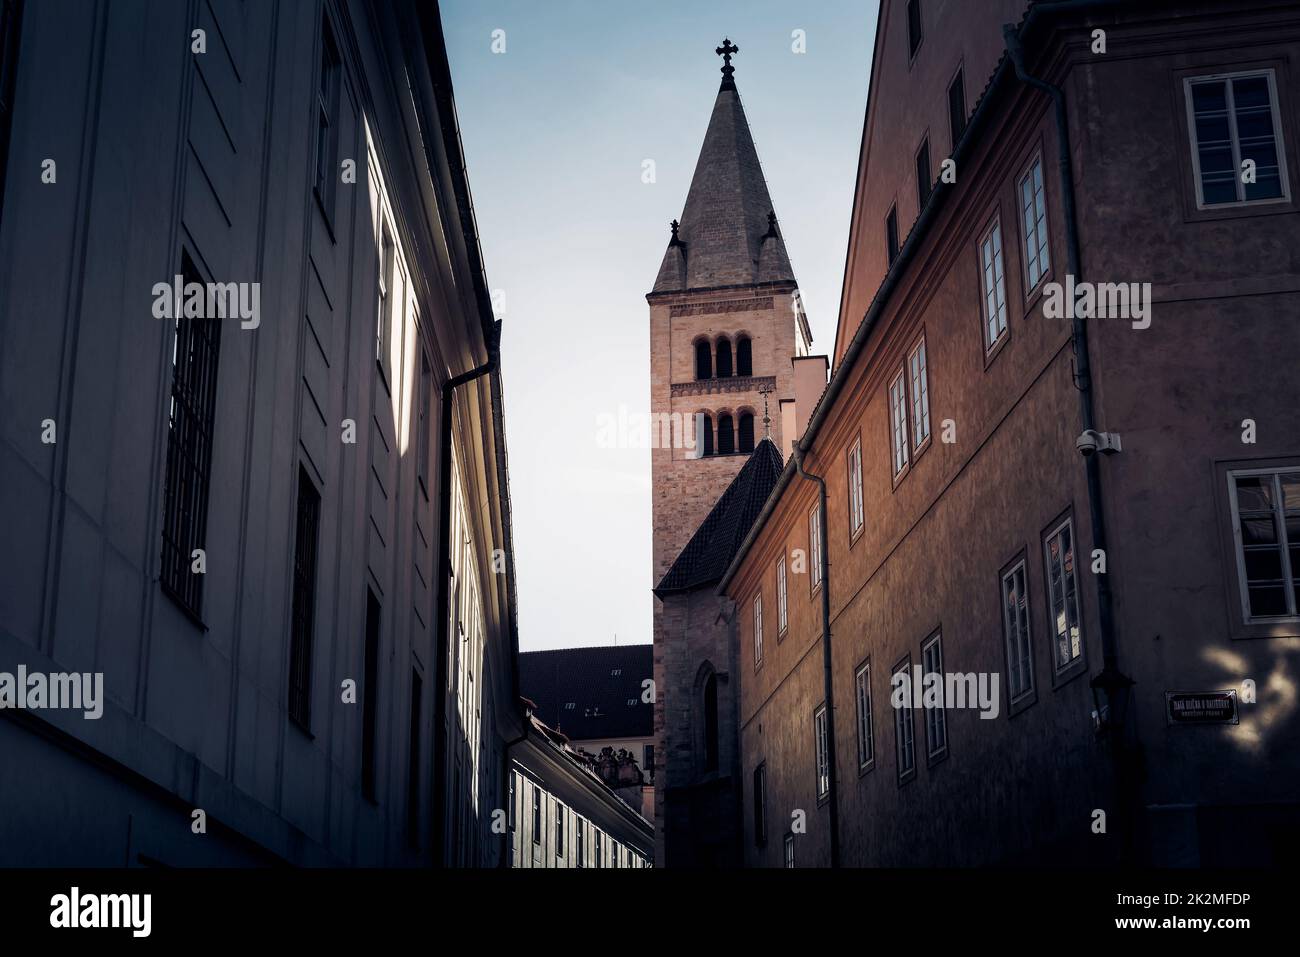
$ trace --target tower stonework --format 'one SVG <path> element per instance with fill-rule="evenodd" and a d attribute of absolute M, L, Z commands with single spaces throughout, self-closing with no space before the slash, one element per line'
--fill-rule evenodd
<path fill-rule="evenodd" d="M 652 481 L 655 683 L 657 863 L 662 867 L 738 863 L 739 783 L 736 746 L 734 615 L 729 603 L 712 591 L 779 472 L 783 447 L 780 401 L 794 396 L 792 358 L 809 353 L 811 337 L 783 239 L 732 73 L 729 55 L 739 51 L 727 41 L 717 52 L 727 56 L 722 79 L 680 221 L 672 223 L 672 235 L 648 300 L 651 326 L 651 410 L 682 424 L 697 448 L 653 447 Z M 713 711 L 706 722 L 706 688 Z"/>

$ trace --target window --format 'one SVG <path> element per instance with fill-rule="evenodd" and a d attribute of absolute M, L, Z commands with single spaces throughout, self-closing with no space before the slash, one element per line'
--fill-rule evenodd
<path fill-rule="evenodd" d="M 912 708 L 910 696 L 906 696 L 902 707 L 894 707 L 894 717 L 897 769 L 897 774 L 900 784 L 915 774 L 914 733 L 912 719 Z M 894 687 L 895 676 L 901 673 L 910 678 L 910 655 L 894 667 L 891 677 L 891 687 Z"/>
<path fill-rule="evenodd" d="M 722 337 L 717 340 L 716 349 L 716 376 L 720 378 L 733 376 L 731 343 L 727 338 Z"/>
<path fill-rule="evenodd" d="M 857 713 L 857 738 L 858 764 L 860 772 L 868 769 L 874 764 L 874 743 L 872 725 L 870 681 L 870 662 L 861 664 L 855 675 L 855 694 Z"/>
<path fill-rule="evenodd" d="M 915 169 L 917 181 L 918 199 L 918 211 L 923 210 L 931 195 L 933 182 L 931 167 L 929 142 L 927 133 L 915 157 Z"/>
<path fill-rule="evenodd" d="M 959 68 L 948 89 L 948 106 L 950 129 L 951 147 L 954 152 L 968 121 L 965 98 L 963 69 Z"/>
<path fill-rule="evenodd" d="M 735 445 L 733 419 L 731 415 L 725 413 L 719 416 L 718 431 L 717 454 L 723 455 L 735 453 Z"/>
<path fill-rule="evenodd" d="M 532 839 L 534 844 L 540 846 L 542 842 L 543 827 L 541 790 L 535 783 L 531 785 L 532 798 Z"/>
<path fill-rule="evenodd" d="M 585 839 L 586 823 L 582 817 L 576 815 L 575 820 L 575 846 L 576 868 L 586 868 L 585 851 L 585 847 L 586 843 Z"/>
<path fill-rule="evenodd" d="M 555 829 L 556 835 L 555 846 L 557 858 L 563 859 L 565 855 L 565 808 L 560 802 L 555 801 Z"/>
<path fill-rule="evenodd" d="M 318 118 L 316 140 L 314 183 L 314 191 L 331 226 L 333 221 L 337 138 L 335 119 L 338 113 L 340 60 L 332 32 L 327 19 L 322 21 L 322 47 L 317 95 Z"/>
<path fill-rule="evenodd" d="M 708 413 L 700 413 L 698 419 L 702 442 L 702 456 L 710 456 L 715 454 L 713 425 L 712 418 Z"/>
<path fill-rule="evenodd" d="M 786 833 L 784 841 L 784 864 L 785 868 L 791 869 L 795 867 L 795 837 L 793 833 Z"/>
<path fill-rule="evenodd" d="M 516 814 L 517 788 L 518 772 L 511 771 L 509 777 L 508 829 L 513 835 L 516 825 Z"/>
<path fill-rule="evenodd" d="M 202 614 L 203 583 L 206 576 L 192 572 L 193 551 L 205 546 L 221 325 L 219 318 L 199 319 L 179 315 L 175 318 L 164 491 L 163 533 L 160 579 L 163 589 L 197 620 Z M 183 283 L 203 281 L 187 251 L 182 253 Z"/>
<path fill-rule="evenodd" d="M 907 429 L 907 411 L 905 377 L 904 372 L 900 370 L 891 384 L 889 390 L 889 400 L 893 457 L 893 474 L 896 478 L 903 473 L 909 462 L 909 449 Z"/>
<path fill-rule="evenodd" d="M 432 393 L 432 373 L 427 355 L 421 351 L 418 402 L 416 417 L 417 439 L 417 475 L 424 497 L 428 499 L 429 487 L 429 460 L 430 426 L 429 417 Z"/>
<path fill-rule="evenodd" d="M 814 719 L 815 749 L 817 800 L 828 796 L 830 788 L 830 762 L 828 740 L 828 721 L 826 707 L 822 705 L 815 710 Z"/>
<path fill-rule="evenodd" d="M 908 361 L 911 408 L 911 421 L 913 448 L 918 450 L 930 436 L 930 416 L 928 398 L 928 377 L 925 341 L 923 337 L 912 349 Z"/>
<path fill-rule="evenodd" d="M 1002 605 L 1008 676 L 1008 689 L 1009 701 L 1013 703 L 1033 690 L 1032 651 L 1030 618 L 1028 604 L 1028 591 L 1025 562 L 1022 560 L 1002 576 Z"/>
<path fill-rule="evenodd" d="M 18 51 L 22 6 L 21 0 L 0 0 L 0 203 L 3 199 L 9 140 L 14 103 L 17 69 Z"/>
<path fill-rule="evenodd" d="M 736 343 L 736 375 L 741 376 L 752 376 L 752 342 L 747 336 L 739 336 Z"/>
<path fill-rule="evenodd" d="M 422 680 L 418 670 L 412 669 L 411 686 L 408 764 L 408 832 L 413 845 L 418 846 L 420 819 L 420 788 L 421 756 L 420 739 L 422 704 Z"/>
<path fill-rule="evenodd" d="M 892 267 L 900 252 L 898 227 L 896 207 L 892 207 L 886 219 L 886 233 L 888 266 Z"/>
<path fill-rule="evenodd" d="M 755 444 L 754 435 L 754 417 L 752 413 L 744 412 L 739 415 L 738 442 L 739 451 L 743 453 L 752 452 Z"/>
<path fill-rule="evenodd" d="M 653 745 L 643 745 L 643 770 L 652 784 L 654 780 L 655 766 L 655 750 Z"/>
<path fill-rule="evenodd" d="M 376 781 L 375 752 L 377 717 L 377 690 L 379 659 L 380 619 L 380 603 L 367 587 L 366 631 L 364 649 L 362 757 L 362 791 L 365 798 L 371 801 L 376 801 Z"/>
<path fill-rule="evenodd" d="M 763 629 L 762 598 L 761 593 L 755 596 L 753 601 L 754 653 L 754 661 L 756 669 L 763 663 Z"/>
<path fill-rule="evenodd" d="M 820 510 L 815 506 L 809 515 L 809 553 L 807 558 L 810 568 L 811 587 L 814 592 L 821 583 L 822 568 L 821 561 L 821 529 Z"/>
<path fill-rule="evenodd" d="M 777 586 L 778 616 L 778 636 L 786 634 L 788 623 L 787 578 L 786 561 L 784 554 L 777 564 L 776 576 Z"/>
<path fill-rule="evenodd" d="M 927 757 L 932 761 L 944 756 L 947 751 L 946 726 L 946 713 L 942 697 L 937 707 L 924 708 L 927 751 Z M 943 668 L 941 638 L 941 634 L 937 632 L 922 645 L 922 660 L 923 682 L 926 675 L 934 674 L 939 676 L 940 688 L 943 688 Z"/>
<path fill-rule="evenodd" d="M 696 380 L 706 380 L 712 378 L 712 358 L 710 345 L 707 340 L 701 339 L 695 343 Z"/>
<path fill-rule="evenodd" d="M 390 298 L 394 280 L 395 258 L 395 245 L 386 220 L 381 228 L 380 269 L 378 281 L 378 298 L 376 324 L 376 360 L 383 374 L 386 383 L 391 383 L 391 349 L 389 339 L 392 320 Z"/>
<path fill-rule="evenodd" d="M 861 440 L 860 435 L 854 442 L 849 451 L 847 457 L 850 525 L 851 537 L 856 536 L 862 529 L 864 522 L 863 491 L 862 461 L 861 454 Z"/>
<path fill-rule="evenodd" d="M 1050 269 L 1050 259 L 1041 156 L 1035 159 L 1020 181 L 1019 190 L 1024 236 L 1027 290 L 1033 291 Z"/>
<path fill-rule="evenodd" d="M 706 772 L 716 771 L 719 766 L 719 758 L 718 695 L 716 674 L 711 672 L 705 682 L 703 696 L 704 726 L 704 767 Z"/>
<path fill-rule="evenodd" d="M 908 42 L 909 50 L 909 58 L 914 57 L 923 39 L 920 5 L 920 0 L 908 0 L 907 9 Z"/>
<path fill-rule="evenodd" d="M 1275 470 L 1242 470 L 1229 472 L 1228 477 L 1232 511 L 1233 529 L 1243 615 L 1246 623 L 1296 617 L 1300 612 L 1300 467 Z"/>
<path fill-rule="evenodd" d="M 1047 536 L 1045 543 L 1045 554 L 1049 599 L 1050 625 L 1054 646 L 1055 666 L 1057 673 L 1080 658 L 1082 654 L 1072 522 L 1068 519 Z"/>
<path fill-rule="evenodd" d="M 1280 139 L 1281 124 L 1273 70 L 1190 78 L 1184 81 L 1198 204 L 1201 208 L 1230 204 L 1274 201 L 1286 198 L 1289 193 L 1285 167 L 1285 151 Z M 1243 163 L 1254 161 L 1254 183 L 1243 182 Z"/>
<path fill-rule="evenodd" d="M 309 728 L 310 714 L 311 668 L 315 600 L 316 562 L 320 508 L 320 496 L 304 469 L 300 465 L 297 499 L 291 623 L 289 677 L 289 718 L 304 729 Z"/>
<path fill-rule="evenodd" d="M 1002 241 L 999 218 L 995 216 L 991 225 L 980 240 L 980 257 L 983 298 L 984 335 L 986 351 L 991 351 L 1007 331 L 1007 312 Z"/>
<path fill-rule="evenodd" d="M 766 842 L 766 770 L 765 763 L 760 763 L 753 772 L 753 802 L 754 824 L 754 842 L 757 847 L 763 847 Z"/>
<path fill-rule="evenodd" d="M 594 829 L 594 838 L 595 866 L 602 869 L 605 865 L 603 853 L 603 833 L 598 829 Z"/>

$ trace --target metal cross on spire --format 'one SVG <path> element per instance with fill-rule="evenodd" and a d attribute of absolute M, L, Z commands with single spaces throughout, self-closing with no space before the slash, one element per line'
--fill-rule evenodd
<path fill-rule="evenodd" d="M 762 388 L 757 391 L 763 396 L 764 408 L 764 415 L 763 419 L 764 429 L 764 438 L 770 438 L 770 421 L 768 405 L 768 395 L 774 391 L 770 385 L 765 384 Z"/>
<path fill-rule="evenodd" d="M 724 60 L 724 65 L 721 70 L 724 77 L 730 79 L 735 71 L 731 64 L 731 56 L 739 52 L 738 46 L 733 45 L 728 38 L 724 38 L 723 45 L 716 48 L 716 54 L 722 56 Z"/>

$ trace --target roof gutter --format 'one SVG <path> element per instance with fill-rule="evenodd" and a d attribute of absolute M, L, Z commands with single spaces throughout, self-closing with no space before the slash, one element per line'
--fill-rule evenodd
<path fill-rule="evenodd" d="M 811 452 L 814 440 L 847 382 L 849 375 L 905 272 L 956 186 L 941 180 L 936 186 L 868 308 L 801 436 L 793 445 L 806 453 Z M 981 98 L 951 156 L 959 168 L 993 115 L 993 104 L 1015 79 L 1014 67 L 1008 58 L 1003 58 L 994 72 L 985 95 Z M 719 594 L 723 593 L 739 569 L 747 553 L 762 531 L 796 472 L 793 455 L 716 589 Z M 1021 40 L 1048 15 L 1120 6 L 1129 0 L 1042 0 L 1033 4 L 1016 32 Z"/>

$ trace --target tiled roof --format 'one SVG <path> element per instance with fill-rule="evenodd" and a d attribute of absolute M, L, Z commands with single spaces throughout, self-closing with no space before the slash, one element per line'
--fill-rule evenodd
<path fill-rule="evenodd" d="M 724 83 L 719 91 L 689 189 L 678 232 L 682 245 L 669 244 L 652 292 L 657 293 L 766 282 L 793 281 L 793 273 L 780 231 L 769 223 L 769 214 L 775 212 L 735 83 Z"/>
<path fill-rule="evenodd" d="M 643 701 L 644 681 L 653 678 L 653 646 L 649 644 L 585 647 L 523 653 L 519 655 L 521 693 L 536 704 L 535 711 L 539 719 L 574 742 L 613 738 L 650 737 L 653 733 L 653 704 Z"/>
<path fill-rule="evenodd" d="M 655 589 L 657 595 L 690 590 L 719 582 L 776 484 L 784 466 L 782 455 L 769 438 L 763 438 Z"/>

